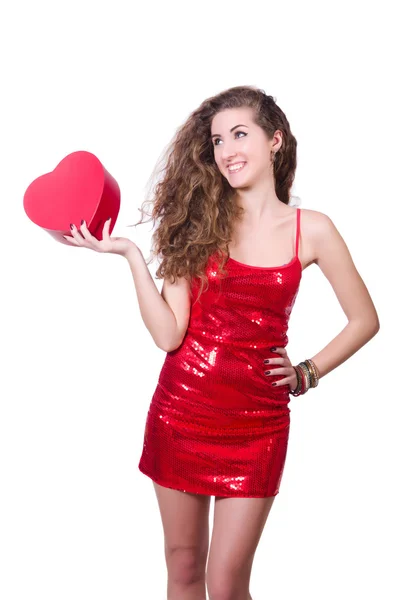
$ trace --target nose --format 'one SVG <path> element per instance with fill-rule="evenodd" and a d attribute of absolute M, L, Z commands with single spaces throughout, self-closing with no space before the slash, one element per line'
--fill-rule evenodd
<path fill-rule="evenodd" d="M 224 142 L 221 154 L 222 154 L 222 158 L 224 162 L 228 162 L 233 158 L 236 156 L 236 151 L 234 147 L 232 142 L 228 143 Z"/>

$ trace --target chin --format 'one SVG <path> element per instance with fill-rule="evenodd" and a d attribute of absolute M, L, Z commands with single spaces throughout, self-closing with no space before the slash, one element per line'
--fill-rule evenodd
<path fill-rule="evenodd" d="M 253 185 L 251 179 L 247 178 L 243 180 L 240 180 L 237 184 L 237 182 L 234 183 L 229 180 L 228 181 L 229 185 L 234 189 L 244 189 L 252 186 Z"/>

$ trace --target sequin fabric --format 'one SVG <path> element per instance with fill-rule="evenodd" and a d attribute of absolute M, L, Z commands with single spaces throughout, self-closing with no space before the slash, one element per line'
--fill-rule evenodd
<path fill-rule="evenodd" d="M 167 353 L 147 415 L 142 454 L 138 469 L 160 485 L 191 493 L 228 497 L 265 497 L 278 495 L 286 458 L 290 424 L 289 385 L 270 386 L 285 375 L 264 375 L 264 371 L 279 366 L 263 364 L 265 359 L 281 356 L 269 348 L 287 346 L 288 321 L 298 293 L 302 272 L 298 252 L 301 210 L 297 208 L 295 254 L 290 263 L 277 267 L 257 267 L 244 264 L 229 258 L 226 264 L 228 276 L 220 278 L 215 260 L 211 257 L 207 266 L 209 287 L 195 303 L 199 286 L 192 284 L 192 302 L 190 320 L 183 342 L 176 350 Z"/>

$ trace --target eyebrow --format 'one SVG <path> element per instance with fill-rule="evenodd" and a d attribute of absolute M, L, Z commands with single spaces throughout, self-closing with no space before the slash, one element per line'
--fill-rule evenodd
<path fill-rule="evenodd" d="M 238 124 L 240 125 L 237 125 L 230 129 L 230 133 L 231 132 L 238 127 L 242 127 L 241 126 L 249 128 L 248 127 L 248 126 L 242 124 Z M 214 134 L 212 135 L 211 136 L 211 140 L 214 137 L 221 137 L 220 134 Z"/>

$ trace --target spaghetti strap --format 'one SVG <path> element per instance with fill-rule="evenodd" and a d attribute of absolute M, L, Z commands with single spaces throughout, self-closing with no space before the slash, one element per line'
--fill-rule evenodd
<path fill-rule="evenodd" d="M 297 216 L 296 235 L 295 253 L 295 257 L 298 257 L 299 240 L 300 234 L 300 208 L 297 208 Z"/>

